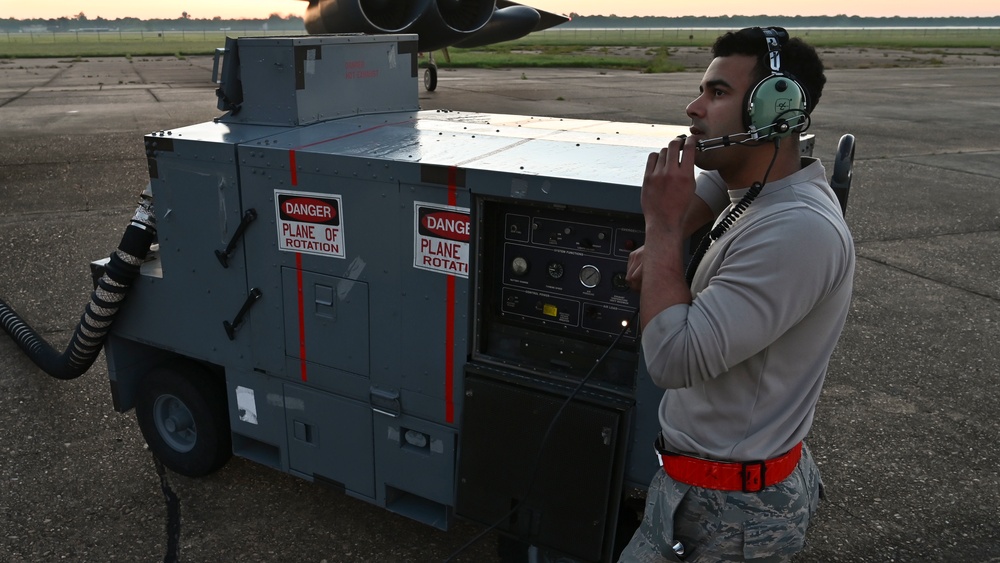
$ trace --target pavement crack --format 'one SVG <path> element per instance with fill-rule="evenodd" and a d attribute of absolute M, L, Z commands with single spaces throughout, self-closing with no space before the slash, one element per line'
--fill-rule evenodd
<path fill-rule="evenodd" d="M 0 103 L 0 108 L 5 107 L 5 106 L 18 100 L 31 92 L 37 88 L 45 88 L 64 74 L 67 70 L 74 65 L 71 64 L 55 72 L 45 83 L 40 86 L 33 86 L 22 92 Z"/>
<path fill-rule="evenodd" d="M 891 263 L 887 261 L 865 256 L 859 254 L 858 258 L 893 269 L 900 272 L 908 274 L 917 278 L 932 282 L 937 284 L 964 292 L 971 295 L 982 297 L 995 302 L 1000 302 L 1000 296 L 992 295 L 973 289 L 934 278 L 903 267 Z"/>
<path fill-rule="evenodd" d="M 889 237 L 865 240 L 866 239 L 855 238 L 855 246 L 861 246 L 868 244 L 886 243 L 907 241 L 922 240 L 924 241 L 939 238 L 955 236 L 963 236 L 996 232 L 1000 229 L 992 228 L 986 229 L 977 229 L 965 231 L 955 231 L 929 234 L 925 236 L 911 236 Z"/>

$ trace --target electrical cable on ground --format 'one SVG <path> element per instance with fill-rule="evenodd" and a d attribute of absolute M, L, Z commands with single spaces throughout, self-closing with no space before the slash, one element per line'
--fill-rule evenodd
<path fill-rule="evenodd" d="M 160 481 L 160 486 L 165 499 L 167 510 L 167 521 L 166 525 L 167 539 L 166 552 L 163 559 L 164 563 L 175 563 L 179 562 L 180 526 L 180 499 L 174 492 L 168 482 L 165 469 L 160 459 L 154 453 L 153 458 L 155 469 Z"/>

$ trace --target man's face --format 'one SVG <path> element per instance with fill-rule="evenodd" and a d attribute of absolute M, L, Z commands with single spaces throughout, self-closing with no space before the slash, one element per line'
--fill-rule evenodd
<path fill-rule="evenodd" d="M 744 55 L 733 55 L 713 59 L 706 71 L 699 87 L 700 95 L 687 106 L 687 114 L 691 119 L 691 133 L 698 141 L 745 132 L 746 128 L 743 122 L 743 114 L 745 94 L 752 86 L 751 82 L 756 62 L 755 57 Z M 700 168 L 710 170 L 721 170 L 736 165 L 745 155 L 740 154 L 744 147 L 734 146 L 704 151 L 699 151 L 694 162 Z"/>

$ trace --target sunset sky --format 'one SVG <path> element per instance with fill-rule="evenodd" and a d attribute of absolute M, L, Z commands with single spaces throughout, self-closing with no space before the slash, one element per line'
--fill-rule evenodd
<path fill-rule="evenodd" d="M 720 0 L 697 2 L 650 0 L 535 0 L 524 3 L 549 11 L 567 14 L 573 11 L 582 15 L 663 16 L 776 15 L 849 15 L 881 17 L 886 16 L 970 16 L 1000 16 L 1000 6 L 996 1 L 978 0 L 953 0 L 946 2 L 923 0 L 819 0 L 803 3 L 772 5 L 733 0 Z M 228 19 L 249 18 L 265 18 L 274 13 L 300 15 L 304 13 L 306 2 L 298 0 L 160 0 L 153 2 L 137 0 L 47 0 L 32 2 L 20 0 L 0 0 L 0 18 L 18 19 L 72 17 L 82 11 L 90 20 L 99 17 L 113 19 L 125 17 L 175 19 L 186 11 L 192 18 L 209 19 L 218 16 Z"/>

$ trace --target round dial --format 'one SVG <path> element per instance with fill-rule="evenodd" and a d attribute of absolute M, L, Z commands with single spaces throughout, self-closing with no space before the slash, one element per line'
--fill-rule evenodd
<path fill-rule="evenodd" d="M 559 279 L 563 276 L 564 272 L 564 268 L 562 264 L 558 262 L 553 261 L 548 264 L 547 272 L 551 278 L 555 279 Z"/>
<path fill-rule="evenodd" d="M 616 272 L 612 278 L 612 286 L 616 289 L 622 291 L 628 291 L 630 287 L 626 277 L 626 272 Z"/>
<path fill-rule="evenodd" d="M 601 274 L 598 268 L 592 265 L 585 265 L 580 272 L 580 280 L 581 284 L 588 288 L 595 288 L 600 282 L 601 278 Z"/>
<path fill-rule="evenodd" d="M 515 257 L 512 261 L 511 265 L 511 269 L 514 274 L 518 276 L 522 276 L 527 272 L 528 268 L 528 263 L 526 259 L 522 257 Z"/>

